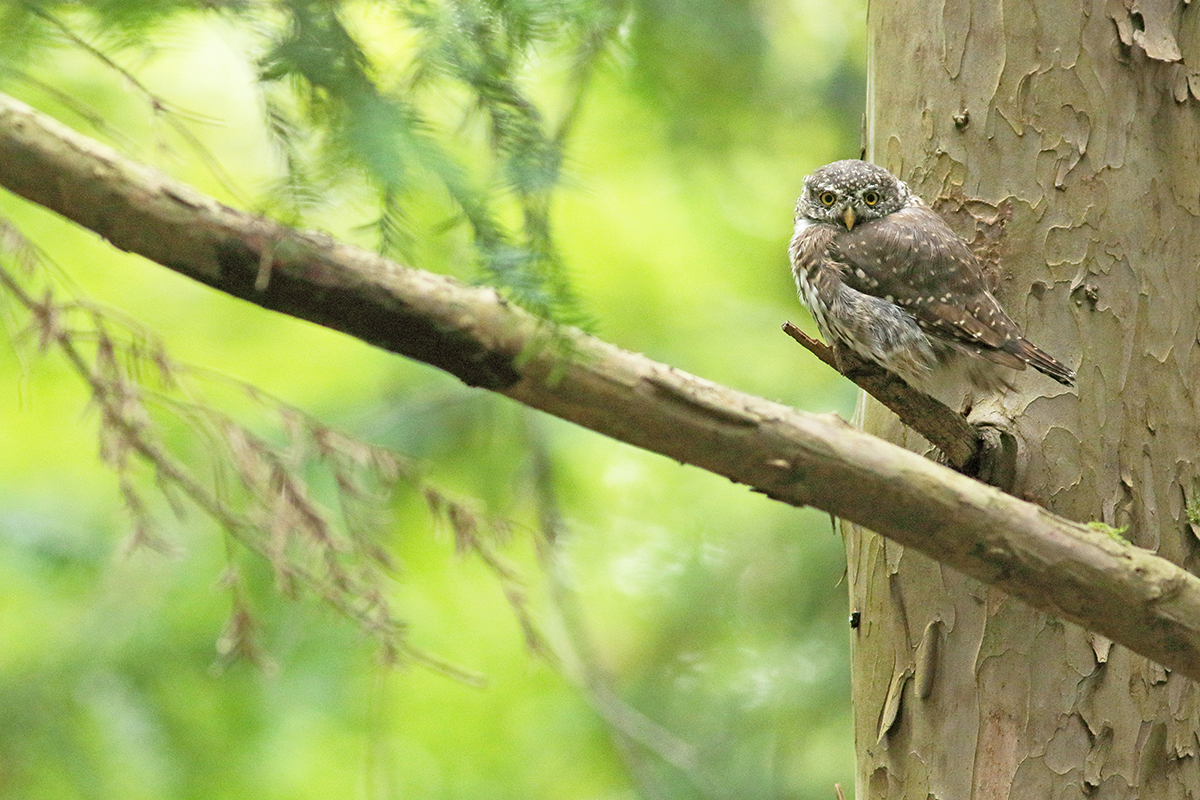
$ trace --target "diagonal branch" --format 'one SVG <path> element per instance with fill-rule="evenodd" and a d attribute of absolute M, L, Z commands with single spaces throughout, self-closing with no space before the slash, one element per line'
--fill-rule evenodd
<path fill-rule="evenodd" d="M 828 346 L 809 337 L 789 321 L 783 324 L 783 331 L 811 352 L 823 362 L 848 378 L 891 410 L 907 425 L 941 450 L 950 465 L 963 472 L 979 454 L 980 436 L 965 417 L 934 398 L 909 386 L 904 380 L 882 368 L 860 358 L 852 352 L 835 351 Z"/>
<path fill-rule="evenodd" d="M 354 335 L 372 344 L 443 369 L 463 380 L 623 441 L 730 478 L 778 500 L 797 506 L 811 505 L 860 524 L 1048 611 L 1089 627 L 1151 659 L 1200 681 L 1200 580 L 1170 562 L 1003 493 L 845 424 L 835 417 L 807 414 L 691 376 L 571 329 L 555 333 L 560 347 L 547 347 L 547 325 L 507 303 L 490 289 L 466 287 L 449 278 L 402 267 L 373 253 L 233 210 L 60 124 L 17 101 L 0 95 L 0 185 L 101 235 L 121 249 L 135 252 L 233 296 Z"/>

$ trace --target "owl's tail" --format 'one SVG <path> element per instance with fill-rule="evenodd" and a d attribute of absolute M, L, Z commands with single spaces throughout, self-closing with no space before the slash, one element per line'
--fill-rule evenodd
<path fill-rule="evenodd" d="M 1008 349 L 1025 363 L 1066 386 L 1074 386 L 1077 373 L 1034 345 L 1026 339 L 1022 338 L 1012 343 Z"/>

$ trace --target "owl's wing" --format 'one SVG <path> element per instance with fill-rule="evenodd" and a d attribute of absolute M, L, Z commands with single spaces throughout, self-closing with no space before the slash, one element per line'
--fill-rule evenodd
<path fill-rule="evenodd" d="M 956 235 L 936 213 L 924 206 L 908 207 L 881 218 L 839 232 L 832 244 L 832 256 L 845 266 L 844 283 L 861 292 L 890 300 L 908 311 L 929 334 L 964 346 L 991 360 L 1016 369 L 1025 369 L 1025 361 L 1011 351 L 1023 338 L 1019 328 L 988 291 L 979 263 L 964 241 Z"/>

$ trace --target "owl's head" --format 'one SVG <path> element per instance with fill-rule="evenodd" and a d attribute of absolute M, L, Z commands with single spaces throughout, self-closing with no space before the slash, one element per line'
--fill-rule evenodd
<path fill-rule="evenodd" d="M 827 222 L 847 228 L 892 214 L 912 202 L 912 195 L 906 184 L 881 167 L 859 160 L 842 160 L 821 167 L 805 179 L 804 190 L 797 204 L 797 218 L 815 222 Z"/>

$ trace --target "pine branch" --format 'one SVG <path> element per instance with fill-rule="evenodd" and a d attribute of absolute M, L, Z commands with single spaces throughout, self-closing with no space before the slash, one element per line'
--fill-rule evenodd
<path fill-rule="evenodd" d="M 405 268 L 369 252 L 230 209 L 176 181 L 129 160 L 12 99 L 0 95 L 0 184 L 102 235 L 117 247 L 140 254 L 229 294 L 354 335 L 370 343 L 443 369 L 470 385 L 483 387 L 612 437 L 730 478 L 785 503 L 814 506 L 862 525 L 1050 612 L 1089 627 L 1153 660 L 1200 681 L 1200 579 L 1168 561 L 1005 494 L 880 439 L 855 430 L 834 417 L 807 414 L 700 379 L 567 328 L 551 336 L 544 323 L 505 302 L 493 290 L 466 287 L 449 278 Z M 566 340 L 568 348 L 544 346 L 548 340 Z"/>

